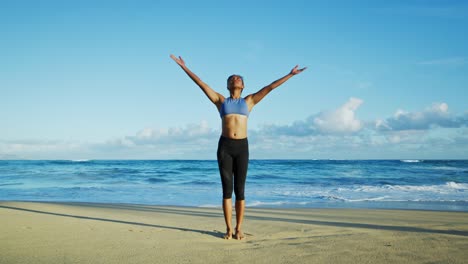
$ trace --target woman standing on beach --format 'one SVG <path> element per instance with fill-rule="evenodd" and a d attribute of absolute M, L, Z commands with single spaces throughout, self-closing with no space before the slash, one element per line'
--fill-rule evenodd
<path fill-rule="evenodd" d="M 227 80 L 227 88 L 231 96 L 227 98 L 215 91 L 200 79 L 200 78 L 187 68 L 182 58 L 171 55 L 171 57 L 185 72 L 202 90 L 212 103 L 216 105 L 222 120 L 222 131 L 218 145 L 217 156 L 223 191 L 223 209 L 227 230 L 224 239 L 230 239 L 234 236 L 239 240 L 245 237 L 241 229 L 245 207 L 245 203 L 244 190 L 247 172 L 249 156 L 247 136 L 247 123 L 249 114 L 253 107 L 258 103 L 270 92 L 285 82 L 291 77 L 304 71 L 306 68 L 299 69 L 297 65 L 286 75 L 261 89 L 257 92 L 242 98 L 241 94 L 244 88 L 243 78 L 238 75 L 231 75 Z M 232 195 L 233 189 L 236 197 L 235 207 L 237 223 L 234 234 L 232 227 Z"/>

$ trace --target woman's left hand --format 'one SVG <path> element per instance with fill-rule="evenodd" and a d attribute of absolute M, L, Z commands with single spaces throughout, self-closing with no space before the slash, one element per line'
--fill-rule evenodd
<path fill-rule="evenodd" d="M 290 74 L 295 75 L 300 73 L 306 69 L 308 68 L 306 67 L 305 67 L 301 69 L 298 68 L 298 65 L 297 65 L 291 70 Z"/>

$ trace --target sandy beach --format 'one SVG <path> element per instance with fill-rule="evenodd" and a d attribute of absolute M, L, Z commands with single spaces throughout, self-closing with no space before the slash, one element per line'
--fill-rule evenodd
<path fill-rule="evenodd" d="M 465 263 L 468 256 L 468 213 L 459 212 L 349 209 L 273 209 L 247 208 L 244 231 L 248 237 L 243 241 L 223 240 L 224 226 L 222 212 L 220 208 L 170 207 L 118 204 L 13 202 L 0 202 L 0 263 Z"/>

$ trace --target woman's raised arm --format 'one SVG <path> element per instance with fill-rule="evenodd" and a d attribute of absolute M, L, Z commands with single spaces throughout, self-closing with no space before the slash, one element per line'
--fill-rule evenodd
<path fill-rule="evenodd" d="M 246 101 L 249 106 L 249 111 L 255 105 L 259 102 L 269 93 L 274 89 L 281 85 L 293 76 L 298 74 L 305 70 L 308 67 L 306 67 L 299 69 L 297 64 L 288 74 L 279 79 L 264 87 L 257 92 L 249 95 L 246 97 Z"/>
<path fill-rule="evenodd" d="M 170 56 L 184 71 L 202 90 L 205 94 L 210 100 L 212 102 L 219 108 L 223 101 L 224 101 L 224 97 L 220 94 L 215 91 L 205 83 L 195 74 L 186 66 L 184 61 L 181 57 L 177 57 L 171 54 Z"/>

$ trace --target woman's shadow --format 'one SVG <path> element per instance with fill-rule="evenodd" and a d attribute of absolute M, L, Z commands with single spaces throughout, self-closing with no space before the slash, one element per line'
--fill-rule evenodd
<path fill-rule="evenodd" d="M 215 230 L 211 231 L 195 229 L 187 228 L 186 227 L 168 226 L 155 224 L 151 224 L 121 220 L 104 218 L 92 217 L 77 215 L 49 212 L 37 210 L 23 208 L 15 207 L 0 205 L 0 208 L 22 211 L 41 214 L 72 218 L 98 221 L 116 223 L 124 224 L 141 226 L 158 228 L 188 232 L 193 232 L 218 238 L 223 238 L 224 233 L 220 231 Z"/>

